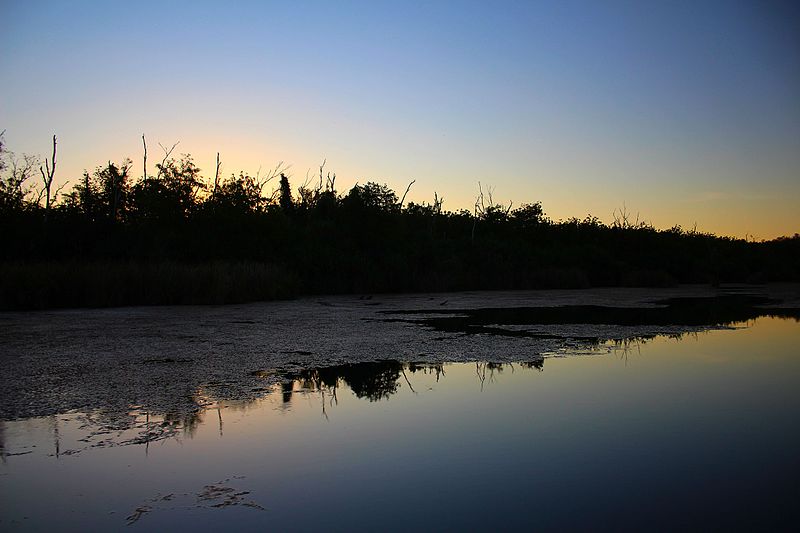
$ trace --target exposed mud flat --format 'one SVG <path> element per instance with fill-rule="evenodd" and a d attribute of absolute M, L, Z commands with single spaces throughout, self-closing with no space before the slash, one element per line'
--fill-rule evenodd
<path fill-rule="evenodd" d="M 452 314 L 421 306 L 418 312 L 402 307 L 363 322 L 421 330 L 431 335 L 457 335 L 486 342 L 557 341 L 561 351 L 524 362 L 437 363 L 378 360 L 292 370 L 295 365 L 238 372 L 238 382 L 258 384 L 251 390 L 224 389 L 230 400 L 199 384 L 185 410 L 154 411 L 154 401 L 116 409 L 105 407 L 0 422 L 0 530 L 205 530 L 312 529 L 336 515 L 335 529 L 387 529 L 387 515 L 402 521 L 397 529 L 591 529 L 601 523 L 625 531 L 656 522 L 669 529 L 758 527 L 784 531 L 797 522 L 797 450 L 800 445 L 800 359 L 797 352 L 800 325 L 792 308 L 759 306 L 764 297 L 725 294 L 700 301 L 668 299 L 646 307 L 461 307 Z M 666 318 L 689 302 L 694 305 L 680 320 L 690 322 L 693 313 L 715 309 L 729 317 L 754 314 L 777 315 L 711 326 L 669 325 Z M 658 325 L 547 324 L 565 310 L 589 323 L 602 310 L 626 323 L 634 311 Z M 141 368 L 192 367 L 182 356 L 162 356 L 138 363 Z M 486 513 L 486 501 L 506 501 L 509 512 Z M 155 400 L 166 403 L 172 390 L 152 388 Z M 487 327 L 494 333 L 455 333 L 460 329 Z M 413 498 L 413 513 L 396 513 L 409 497 Z M 598 341 L 590 335 L 622 335 L 621 341 Z M 655 338 L 628 337 L 646 331 L 657 333 Z"/>
<path fill-rule="evenodd" d="M 178 418 L 223 400 L 243 400 L 259 396 L 271 386 L 304 369 L 387 360 L 427 363 L 483 361 L 502 362 L 540 361 L 548 356 L 604 350 L 603 343 L 723 328 L 764 315 L 800 318 L 800 286 L 785 285 L 761 287 L 683 287 L 672 289 L 610 289 L 567 291 L 533 291 L 319 297 L 245 305 L 90 309 L 0 314 L 0 358 L 4 367 L 0 379 L 0 419 L 46 416 L 75 410 L 102 413 L 109 424 L 129 424 L 131 408 Z"/>

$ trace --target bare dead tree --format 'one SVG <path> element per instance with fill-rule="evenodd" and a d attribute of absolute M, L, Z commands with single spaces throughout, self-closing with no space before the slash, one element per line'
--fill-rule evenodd
<path fill-rule="evenodd" d="M 405 371 L 405 367 L 404 366 L 401 368 L 401 372 L 409 388 L 415 395 L 418 394 L 413 387 L 408 378 Z"/>
<path fill-rule="evenodd" d="M 502 204 L 495 204 L 493 197 L 493 188 L 489 186 L 484 188 L 479 181 L 478 184 L 479 191 L 474 206 L 472 234 L 472 242 L 474 242 L 475 230 L 479 219 L 488 220 L 497 218 L 498 213 L 503 213 L 502 217 L 507 217 L 511 211 L 513 206 L 513 201 L 510 202 L 507 208 Z"/>
<path fill-rule="evenodd" d="M 478 184 L 479 188 L 479 192 L 475 202 L 474 211 L 476 217 L 485 214 L 486 211 L 485 206 L 485 197 L 483 189 L 481 184 L 479 180 Z M 489 201 L 491 205 L 491 192 L 490 188 L 487 192 L 490 199 Z"/>
<path fill-rule="evenodd" d="M 166 162 L 170 157 L 175 148 L 176 148 L 181 141 L 177 141 L 168 149 L 162 145 L 159 141 L 159 145 L 165 154 L 159 166 L 159 178 L 163 172 Z"/>
<path fill-rule="evenodd" d="M 147 180 L 147 174 L 146 170 L 147 166 L 147 148 L 146 143 L 145 136 L 146 135 L 142 134 L 143 150 L 143 180 Z"/>
<path fill-rule="evenodd" d="M 471 234 L 471 242 L 474 243 L 475 233 L 478 218 L 486 214 L 484 194 L 480 181 L 478 183 L 479 188 L 479 192 L 475 202 L 474 207 L 473 224 Z M 490 196 L 492 191 L 489 191 Z"/>
<path fill-rule="evenodd" d="M 434 190 L 434 201 L 432 207 L 432 214 L 430 228 L 430 233 L 432 237 L 435 230 L 437 219 L 437 215 L 441 215 L 443 202 L 444 201 L 443 197 L 439 197 L 437 192 Z"/>
<path fill-rule="evenodd" d="M 56 135 L 53 135 L 53 152 L 51 161 L 45 160 L 45 169 L 40 166 L 40 170 L 44 186 L 45 196 L 45 223 L 47 220 L 51 203 L 51 188 L 56 166 L 56 148 L 57 144 Z"/>
<path fill-rule="evenodd" d="M 323 176 L 324 168 L 326 164 L 327 160 L 325 157 L 319 168 L 319 181 L 318 190 L 317 188 L 318 193 L 322 190 L 323 184 Z"/>
<path fill-rule="evenodd" d="M 219 180 L 220 168 L 221 165 L 220 160 L 220 155 L 218 151 L 216 157 L 215 174 L 214 183 L 214 187 L 212 195 L 216 196 L 219 184 Z"/>
<path fill-rule="evenodd" d="M 69 180 L 67 180 L 54 191 L 52 199 L 53 203 L 56 203 L 59 195 L 63 190 L 69 183 Z"/>
<path fill-rule="evenodd" d="M 399 203 L 401 210 L 405 200 L 405 199 L 412 186 L 415 182 L 417 180 L 412 180 L 407 187 Z"/>
<path fill-rule="evenodd" d="M 4 135 L 6 131 L 5 129 L 1 131 L 0 132 L 0 171 L 4 170 L 6 166 L 5 159 L 2 155 L 5 151 L 4 146 Z"/>
<path fill-rule="evenodd" d="M 312 178 L 310 173 L 310 169 L 306 172 L 306 176 L 303 184 L 298 187 L 298 192 L 302 205 L 315 205 L 323 193 L 331 193 L 335 192 L 335 184 L 336 174 L 329 172 L 325 173 L 325 168 L 327 159 L 323 159 L 322 163 L 320 164 L 317 182 L 313 187 L 311 186 Z"/>
<path fill-rule="evenodd" d="M 35 167 L 40 163 L 34 155 L 24 154 L 21 158 L 13 156 L 8 159 L 8 163 L 4 160 L 3 165 L 9 169 L 8 175 L 0 183 L 0 188 L 3 192 L 4 200 L 15 208 L 22 209 L 26 204 L 31 205 L 39 205 L 45 190 L 27 186 L 26 182 L 34 176 L 35 172 Z M 31 202 L 26 202 L 26 198 L 32 193 L 37 197 Z"/>
<path fill-rule="evenodd" d="M 437 192 L 434 192 L 434 200 L 433 209 L 434 213 L 439 214 L 441 213 L 443 202 L 444 201 L 443 197 L 439 197 Z"/>
<path fill-rule="evenodd" d="M 57 416 L 50 416 L 50 423 L 53 430 L 54 450 L 56 459 L 60 458 L 60 440 L 61 442 L 60 434 L 59 425 Z"/>
<path fill-rule="evenodd" d="M 487 367 L 487 363 L 483 362 L 476 362 L 476 372 L 478 379 L 480 383 L 481 392 L 483 392 L 486 378 Z"/>
<path fill-rule="evenodd" d="M 310 186 L 311 180 L 310 169 L 308 169 L 304 180 L 302 184 L 298 187 L 298 192 L 303 204 L 307 204 L 313 201 L 314 196 L 315 192 L 319 190 L 319 187 L 316 187 L 312 190 Z"/>
<path fill-rule="evenodd" d="M 35 197 L 31 203 L 31 205 L 37 206 L 37 207 L 41 205 L 41 202 L 45 192 L 45 189 L 43 188 L 32 187 L 32 190 L 26 191 L 21 191 L 25 194 L 32 191 L 35 195 Z M 24 199 L 24 194 L 22 198 Z"/>
<path fill-rule="evenodd" d="M 644 220 L 640 220 L 640 214 L 637 212 L 634 219 L 632 212 L 628 211 L 626 204 L 623 202 L 622 207 L 613 211 L 612 216 L 613 218 L 612 227 L 622 229 L 641 229 L 647 227 L 648 223 Z"/>
<path fill-rule="evenodd" d="M 289 165 L 285 165 L 283 161 L 279 161 L 275 167 L 265 174 L 264 178 L 257 182 L 256 184 L 260 191 L 271 181 L 282 174 L 287 173 L 291 166 Z M 271 192 L 270 196 L 265 198 L 267 204 L 274 204 L 279 194 L 280 190 L 281 189 L 277 188 Z"/>
<path fill-rule="evenodd" d="M 323 190 L 326 192 L 335 192 L 335 184 L 336 174 L 328 171 L 326 176 L 324 173 L 324 168 L 328 159 L 323 159 L 323 161 L 319 168 L 319 182 L 316 191 L 317 197 Z M 325 183 L 323 188 L 323 178 Z"/>

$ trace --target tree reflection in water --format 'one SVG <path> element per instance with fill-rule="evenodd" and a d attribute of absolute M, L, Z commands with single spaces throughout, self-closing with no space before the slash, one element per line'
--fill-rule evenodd
<path fill-rule="evenodd" d="M 282 383 L 281 388 L 284 403 L 291 401 L 292 395 L 298 393 L 317 392 L 330 394 L 330 404 L 338 403 L 337 393 L 340 386 L 346 385 L 358 399 L 364 398 L 372 402 L 386 400 L 399 391 L 401 377 L 412 392 L 417 393 L 408 374 L 422 373 L 434 375 L 437 383 L 446 375 L 445 364 L 439 363 L 422 363 L 418 362 L 404 363 L 394 360 L 384 360 L 372 362 L 306 369 L 287 376 L 289 380 Z M 506 368 L 514 369 L 514 364 L 508 363 L 480 362 L 476 364 L 478 379 L 482 386 L 487 377 L 491 381 L 495 373 L 500 373 Z M 543 358 L 531 361 L 519 363 L 520 367 L 542 371 L 544 362 Z"/>
<path fill-rule="evenodd" d="M 429 362 L 401 362 L 397 360 L 372 361 L 289 371 L 275 369 L 257 370 L 249 373 L 256 380 L 249 396 L 242 398 L 237 389 L 227 381 L 214 381 L 191 392 L 187 391 L 187 397 L 195 409 L 187 412 L 177 408 L 166 412 L 155 410 L 146 403 L 131 406 L 126 412 L 101 409 L 67 415 L 66 422 L 71 415 L 87 433 L 81 440 L 87 447 L 103 447 L 136 444 L 144 444 L 146 454 L 152 442 L 184 437 L 193 438 L 209 412 L 217 420 L 219 436 L 223 437 L 223 412 L 227 409 L 243 410 L 269 397 L 277 399 L 280 406 L 288 409 L 296 395 L 320 394 L 322 414 L 327 420 L 329 408 L 338 405 L 341 389 L 350 390 L 356 398 L 376 402 L 389 399 L 400 391 L 404 382 L 412 393 L 417 394 L 415 375 L 433 376 L 437 383 L 446 376 L 447 367 L 455 363 Z M 530 360 L 513 363 L 487 361 L 475 362 L 475 376 L 482 390 L 505 371 L 513 372 L 518 368 L 543 372 L 545 357 L 577 354 L 588 355 L 618 353 L 625 359 L 658 335 L 680 340 L 686 335 L 696 336 L 697 332 L 637 336 L 607 340 L 585 340 L 558 352 L 535 354 Z M 48 418 L 55 456 L 77 453 L 82 450 L 63 449 L 58 415 Z M 3 426 L 0 421 L 0 458 L 5 461 Z"/>
<path fill-rule="evenodd" d="M 288 408 L 296 395 L 319 393 L 323 417 L 328 418 L 327 408 L 338 404 L 341 388 L 349 389 L 356 398 L 376 402 L 389 399 L 399 391 L 404 381 L 411 393 L 418 394 L 414 384 L 414 374 L 433 375 L 437 383 L 446 376 L 446 366 L 456 363 L 401 362 L 394 359 L 303 369 L 298 371 L 259 370 L 249 373 L 253 377 L 271 382 L 265 386 L 252 388 L 253 394 L 243 399 L 223 383 L 216 382 L 200 388 L 190 395 L 195 409 L 189 412 L 169 411 L 165 413 L 152 411 L 145 405 L 133 405 L 125 415 L 115 411 L 99 410 L 77 414 L 82 427 L 90 431 L 84 441 L 91 447 L 100 447 L 135 444 L 145 444 L 145 454 L 151 443 L 166 439 L 185 437 L 192 438 L 203 423 L 207 413 L 216 411 L 219 436 L 223 437 L 223 410 L 228 409 L 243 409 L 274 394 L 282 407 Z M 482 392 L 488 383 L 493 383 L 497 376 L 508 370 L 514 372 L 517 367 L 543 372 L 545 353 L 530 360 L 513 363 L 505 363 L 488 361 L 475 363 L 475 375 Z M 614 352 L 627 359 L 629 353 L 655 336 L 642 336 L 608 341 L 604 344 L 598 341 L 581 344 L 582 348 L 574 353 L 592 354 Z M 56 455 L 62 454 L 57 417 L 50 417 L 50 424 Z M 4 456 L 2 429 L 0 425 L 0 456 Z M 684 334 L 667 335 L 679 340 Z"/>

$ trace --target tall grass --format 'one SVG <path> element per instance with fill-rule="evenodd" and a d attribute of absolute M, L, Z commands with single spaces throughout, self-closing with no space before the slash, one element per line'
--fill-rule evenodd
<path fill-rule="evenodd" d="M 252 262 L 219 262 L 196 264 L 173 262 L 113 262 L 101 261 L 23 262 L 0 262 L 0 309 L 39 309 L 59 307 L 100 307 L 142 305 L 216 304 L 236 303 L 285 298 L 296 294 L 298 285 L 296 278 L 284 269 L 274 265 Z"/>

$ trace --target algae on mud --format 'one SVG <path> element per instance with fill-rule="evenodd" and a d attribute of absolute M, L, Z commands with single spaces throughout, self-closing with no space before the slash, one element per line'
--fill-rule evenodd
<path fill-rule="evenodd" d="M 4 370 L 0 378 L 0 419 L 53 415 L 71 410 L 102 411 L 111 419 L 125 419 L 132 404 L 155 414 L 182 418 L 215 401 L 254 398 L 289 373 L 305 369 L 386 360 L 426 363 L 477 361 L 492 362 L 534 362 L 555 354 L 596 349 L 606 341 L 622 342 L 661 335 L 678 335 L 720 327 L 766 315 L 800 317 L 800 285 L 757 287 L 733 287 L 721 290 L 693 286 L 659 290 L 637 289 L 604 289 L 573 291 L 529 291 L 303 298 L 298 300 L 227 306 L 200 306 L 47 311 L 30 313 L 0 313 L 0 344 Z"/>

